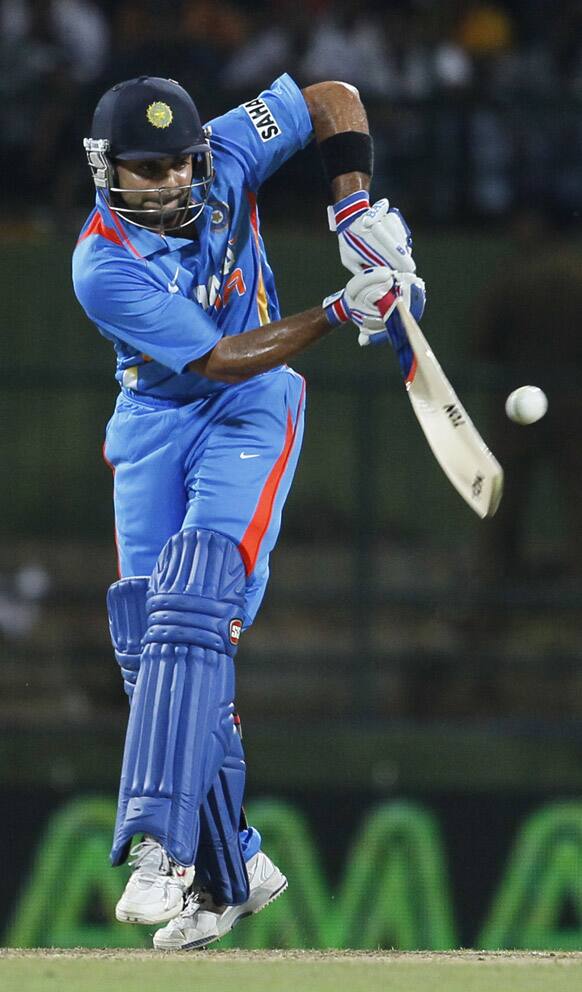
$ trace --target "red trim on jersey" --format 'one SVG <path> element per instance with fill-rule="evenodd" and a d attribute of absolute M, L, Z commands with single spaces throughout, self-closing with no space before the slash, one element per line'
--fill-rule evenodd
<path fill-rule="evenodd" d="M 97 211 L 86 230 L 79 236 L 79 243 L 92 235 L 99 235 L 121 246 L 124 244 L 115 229 L 106 227 L 102 217 Z"/>
<path fill-rule="evenodd" d="M 292 420 L 291 413 L 288 411 L 284 446 L 271 471 L 260 494 L 254 514 L 245 532 L 239 545 L 239 549 L 245 568 L 246 574 L 250 575 L 254 569 L 259 553 L 261 544 L 270 525 L 275 499 L 293 447 L 305 394 L 305 383 L 304 381 L 298 408 L 295 426 Z"/>
<path fill-rule="evenodd" d="M 258 215 L 257 194 L 250 190 L 246 190 L 246 194 L 250 209 L 250 216 L 251 224 L 254 234 L 258 246 L 259 229 L 258 231 Z"/>
<path fill-rule="evenodd" d="M 113 211 L 110 211 L 111 217 L 118 234 L 121 238 L 126 247 L 127 247 L 131 250 L 135 257 L 140 258 L 142 257 L 130 240 L 128 236 L 116 215 Z"/>
<path fill-rule="evenodd" d="M 246 193 L 250 211 L 249 215 L 256 248 L 258 272 L 256 299 L 259 319 L 261 326 L 270 322 L 269 303 L 263 275 L 261 256 L 257 196 L 251 191 L 247 189 Z"/>
<path fill-rule="evenodd" d="M 107 227 L 100 213 L 97 211 L 89 225 L 79 238 L 79 243 L 92 235 L 98 235 L 120 246 L 124 246 L 131 250 L 135 257 L 142 257 L 133 245 L 117 221 L 113 213 L 111 215 L 115 227 Z"/>

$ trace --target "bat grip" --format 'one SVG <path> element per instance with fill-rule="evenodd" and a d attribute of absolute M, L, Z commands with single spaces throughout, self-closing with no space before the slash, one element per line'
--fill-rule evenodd
<path fill-rule="evenodd" d="M 395 288 L 392 288 L 380 299 L 376 303 L 382 317 L 383 318 L 392 310 L 399 296 L 399 294 Z"/>

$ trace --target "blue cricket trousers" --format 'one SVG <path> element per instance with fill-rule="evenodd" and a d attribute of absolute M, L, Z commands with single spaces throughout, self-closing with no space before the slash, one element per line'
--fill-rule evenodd
<path fill-rule="evenodd" d="M 287 367 L 281 368 L 189 403 L 137 395 L 125 390 L 121 392 L 113 415 L 107 427 L 104 455 L 114 472 L 114 504 L 120 576 L 150 575 L 167 540 L 182 528 L 203 528 L 224 534 L 238 545 L 247 575 L 244 627 L 251 625 L 263 598 L 269 574 L 269 555 L 276 542 L 280 528 L 282 510 L 292 482 L 302 442 L 304 419 L 305 385 L 303 378 Z"/>

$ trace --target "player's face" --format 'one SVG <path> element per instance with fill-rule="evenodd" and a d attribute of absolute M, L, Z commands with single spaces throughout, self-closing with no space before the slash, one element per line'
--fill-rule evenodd
<path fill-rule="evenodd" d="M 117 161 L 116 165 L 118 186 L 124 191 L 119 195 L 127 207 L 141 212 L 133 216 L 137 222 L 153 229 L 162 228 L 166 231 L 171 231 L 173 227 L 177 227 L 190 196 L 190 186 L 192 182 L 192 155 L 185 155 L 151 160 Z"/>

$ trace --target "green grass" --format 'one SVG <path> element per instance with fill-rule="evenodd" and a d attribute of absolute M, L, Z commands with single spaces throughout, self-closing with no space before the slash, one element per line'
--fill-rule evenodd
<path fill-rule="evenodd" d="M 577 992 L 582 986 L 582 954 L 516 953 L 482 954 L 478 952 L 441 953 L 281 952 L 261 952 L 215 951 L 161 956 L 152 952 L 112 951 L 93 952 L 83 951 L 0 951 L 0 989 L 4 992 L 177 992 L 193 992 L 197 989 L 232 989 L 236 992 L 339 992 L 344 989 L 354 992 Z"/>

